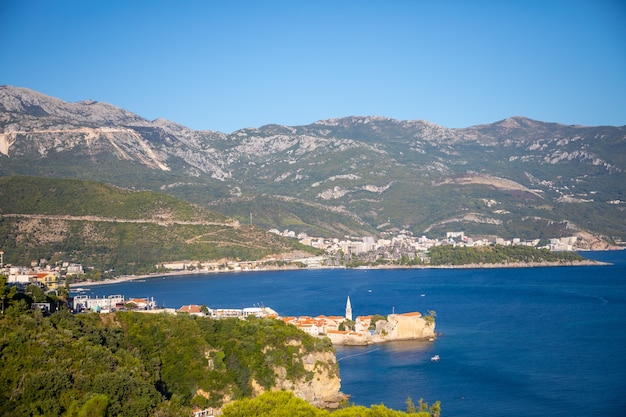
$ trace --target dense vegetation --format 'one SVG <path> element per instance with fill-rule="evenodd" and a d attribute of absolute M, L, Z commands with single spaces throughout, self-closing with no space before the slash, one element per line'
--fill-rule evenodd
<path fill-rule="evenodd" d="M 247 226 L 237 227 L 225 216 L 163 194 L 131 191 L 93 182 L 25 177 L 0 178 L 0 210 L 5 216 L 0 217 L 0 246 L 5 251 L 4 262 L 16 264 L 29 264 L 31 260 L 45 258 L 52 262 L 59 261 L 77 262 L 103 270 L 115 268 L 118 273 L 149 273 L 158 262 L 189 260 L 205 261 L 222 259 L 241 260 L 256 260 L 268 255 L 296 250 L 315 251 L 291 239 L 283 238 L 255 227 Z"/>
<path fill-rule="evenodd" d="M 267 390 L 275 384 L 273 366 L 280 366 L 287 370 L 287 378 L 295 380 L 306 377 L 300 355 L 304 352 L 333 349 L 326 339 L 315 339 L 279 321 L 270 319 L 244 321 L 236 319 L 215 320 L 185 316 L 155 315 L 127 312 L 101 316 L 95 313 L 75 315 L 61 309 L 47 318 L 38 312 L 26 314 L 15 306 L 8 308 L 5 316 L 0 320 L 1 378 L 0 410 L 4 410 L 4 415 L 93 415 L 85 412 L 89 409 L 100 410 L 102 416 L 148 416 L 157 411 L 167 414 L 187 411 L 192 406 L 221 406 L 224 395 L 236 399 L 250 396 L 252 378 Z M 197 395 L 198 389 L 210 394 L 209 398 Z"/>
<path fill-rule="evenodd" d="M 579 261 L 584 261 L 583 257 L 574 252 L 554 252 L 547 249 L 539 249 L 529 246 L 516 245 L 514 246 L 507 246 L 499 245 L 476 247 L 455 247 L 451 245 L 434 246 L 430 250 L 430 261 L 431 265 L 456 265 L 479 264 L 524 263 L 558 262 L 564 264 Z"/>
<path fill-rule="evenodd" d="M 223 412 L 222 417 L 248 417 L 252 416 L 259 417 L 400 417 L 404 416 L 427 417 L 436 417 L 440 415 L 440 406 L 439 401 L 429 407 L 427 403 L 421 402 L 417 406 L 409 399 L 407 403 L 407 412 L 389 409 L 382 405 L 373 405 L 369 408 L 361 406 L 352 406 L 330 412 L 325 410 L 317 409 L 304 401 L 287 392 L 270 392 L 253 399 L 242 400 L 226 407 Z"/>
<path fill-rule="evenodd" d="M 312 203 L 302 200 L 264 194 L 259 196 L 224 199 L 209 203 L 209 207 L 237 218 L 242 224 L 250 222 L 250 214 L 252 214 L 252 223 L 256 226 L 269 230 L 278 226 L 280 231 L 287 229 L 299 233 L 303 232 L 311 236 L 339 237 L 344 235 L 357 236 L 368 236 L 378 234 L 375 230 L 355 216 L 334 208 L 317 203 Z M 193 198 L 186 197 L 190 202 Z"/>
<path fill-rule="evenodd" d="M 42 295 L 34 291 L 21 294 L 7 287 L 5 277 L 0 277 L 0 291 L 4 313 L 0 318 L 0 416 L 189 416 L 192 408 L 221 407 L 226 399 L 243 400 L 252 396 L 252 380 L 268 391 L 276 385 L 275 366 L 284 369 L 286 379 L 293 381 L 309 380 L 321 368 L 332 374 L 338 371 L 336 363 L 318 363 L 315 371 L 306 371 L 302 359 L 306 353 L 332 351 L 332 345 L 328 339 L 317 339 L 279 320 L 251 318 L 247 320 L 232 319 L 216 320 L 186 315 L 147 314 L 129 312 L 101 315 L 94 313 L 74 315 L 63 309 L 63 299 L 41 300 L 58 302 L 62 307 L 49 316 L 44 316 L 40 310 L 32 311 L 29 305 Z M 295 415 L 326 416 L 327 412 L 319 410 L 287 393 L 275 392 L 251 401 L 237 401 L 224 410 L 224 416 Z M 349 407 L 331 414 L 339 416 L 400 416 L 405 414 L 374 405 L 370 410 L 363 407 Z M 440 404 L 415 406 L 409 401 L 408 410 L 438 415 Z"/>
<path fill-rule="evenodd" d="M 136 191 L 96 182 L 67 179 L 16 176 L 14 177 L 0 177 L 0 207 L 3 213 L 38 214 L 81 216 L 99 216 L 111 219 L 161 219 L 165 222 L 170 221 L 228 222 L 229 218 L 219 213 L 188 203 L 165 194 L 148 191 Z"/>

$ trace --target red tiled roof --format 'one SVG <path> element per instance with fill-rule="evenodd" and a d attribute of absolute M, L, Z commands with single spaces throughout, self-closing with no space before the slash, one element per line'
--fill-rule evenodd
<path fill-rule="evenodd" d="M 419 312 L 410 312 L 401 314 L 398 315 L 410 317 L 415 316 L 419 317 L 419 316 L 423 315 Z"/>
<path fill-rule="evenodd" d="M 178 311 L 190 313 L 200 313 L 201 311 L 201 306 L 195 305 L 184 305 L 186 306 L 182 306 Z"/>

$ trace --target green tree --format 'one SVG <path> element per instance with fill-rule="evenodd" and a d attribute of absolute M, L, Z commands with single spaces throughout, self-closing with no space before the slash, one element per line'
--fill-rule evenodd
<path fill-rule="evenodd" d="M 440 417 L 441 411 L 441 406 L 440 401 L 436 401 L 429 409 L 430 415 L 433 417 Z"/>
<path fill-rule="evenodd" d="M 423 316 L 424 321 L 425 319 L 427 325 L 431 326 L 433 325 L 435 321 L 436 313 L 434 310 L 429 310 L 428 314 L 424 315 Z"/>
<path fill-rule="evenodd" d="M 305 401 L 294 396 L 292 393 L 284 391 L 275 391 L 271 392 L 267 392 L 253 399 L 243 399 L 230 404 L 223 409 L 222 417 L 248 417 L 252 416 L 259 417 L 307 417 L 328 416 L 328 412 L 316 408 Z"/>
<path fill-rule="evenodd" d="M 60 288 L 58 292 L 58 304 L 59 309 L 70 309 L 69 302 L 69 285 L 66 280 L 66 284 L 65 286 Z"/>
<path fill-rule="evenodd" d="M 109 405 L 109 398 L 105 395 L 100 394 L 92 397 L 85 403 L 77 413 L 77 417 L 105 417 L 107 414 L 107 409 Z"/>
<path fill-rule="evenodd" d="M 369 329 L 372 330 L 376 329 L 376 323 L 379 321 L 387 321 L 387 318 L 388 317 L 377 314 L 371 318 Z"/>
<path fill-rule="evenodd" d="M 1 307 L 1 311 L 4 316 L 5 305 L 5 301 L 8 297 L 8 292 L 7 277 L 4 275 L 0 275 L 0 299 L 2 304 Z"/>
<path fill-rule="evenodd" d="M 355 329 L 356 322 L 355 321 L 346 319 L 338 325 L 338 330 L 344 331 L 345 330 L 349 330 L 354 331 Z"/>
<path fill-rule="evenodd" d="M 413 402 L 411 397 L 408 397 L 406 401 L 407 407 L 407 412 L 408 414 L 412 414 L 416 413 L 417 410 L 415 405 Z"/>
<path fill-rule="evenodd" d="M 30 285 L 26 287 L 26 293 L 29 294 L 33 302 L 38 303 L 43 303 L 47 301 L 47 296 L 43 290 L 38 286 L 34 285 Z"/>

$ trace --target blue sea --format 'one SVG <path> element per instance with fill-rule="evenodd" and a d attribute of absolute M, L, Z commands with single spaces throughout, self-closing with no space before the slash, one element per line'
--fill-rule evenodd
<path fill-rule="evenodd" d="M 381 314 L 434 310 L 437 314 L 437 331 L 441 335 L 433 342 L 400 342 L 362 347 L 337 347 L 343 393 L 351 394 L 351 402 L 360 405 L 383 404 L 394 409 L 405 410 L 407 398 L 429 402 L 441 401 L 442 417 L 465 416 L 562 416 L 585 415 L 626 416 L 626 251 L 584 252 L 585 257 L 613 263 L 609 266 L 503 269 L 314 270 L 269 272 L 250 272 L 150 278 L 142 281 L 90 287 L 88 294 L 103 296 L 122 293 L 126 296 L 152 297 L 161 305 L 177 308 L 185 304 L 205 304 L 212 308 L 235 308 L 266 305 L 283 315 L 344 315 L 346 299 L 350 295 L 354 315 Z M 436 353 L 442 358 L 437 362 L 429 360 Z"/>

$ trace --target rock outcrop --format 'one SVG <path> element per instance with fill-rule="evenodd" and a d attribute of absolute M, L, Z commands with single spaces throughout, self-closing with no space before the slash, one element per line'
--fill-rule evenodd
<path fill-rule="evenodd" d="M 375 335 L 383 341 L 398 340 L 406 340 L 427 339 L 435 337 L 435 322 L 426 320 L 421 314 L 417 313 L 397 314 L 392 314 L 387 317 L 387 321 L 382 320 L 377 322 Z"/>
<path fill-rule="evenodd" d="M 285 390 L 293 392 L 295 396 L 304 400 L 317 407 L 327 409 L 337 409 L 348 397 L 340 391 L 341 384 L 337 362 L 335 353 L 330 351 L 320 352 L 305 353 L 301 345 L 297 361 L 300 360 L 305 370 L 305 375 L 294 380 L 287 377 L 287 370 L 283 367 L 278 367 L 274 368 L 275 380 L 275 384 L 272 390 Z M 263 387 L 254 380 L 252 383 L 255 396 L 259 395 L 265 391 Z"/>

